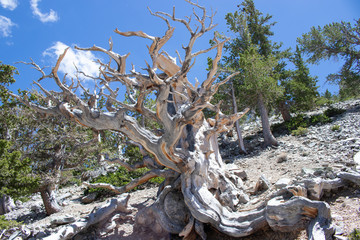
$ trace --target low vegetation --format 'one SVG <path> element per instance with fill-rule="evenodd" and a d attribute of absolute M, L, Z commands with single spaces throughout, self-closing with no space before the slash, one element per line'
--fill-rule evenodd
<path fill-rule="evenodd" d="M 0 230 L 5 230 L 17 227 L 20 227 L 22 224 L 22 222 L 18 222 L 14 220 L 7 220 L 4 215 L 0 215 Z"/>
<path fill-rule="evenodd" d="M 126 169 L 124 167 L 120 167 L 116 172 L 109 173 L 105 175 L 100 176 L 92 180 L 91 183 L 105 183 L 110 184 L 114 186 L 120 187 L 130 183 L 133 179 L 138 178 L 144 175 L 150 169 L 146 168 L 141 168 L 134 171 L 130 172 Z M 114 195 L 114 193 L 110 190 L 102 188 L 91 188 L 85 190 L 84 194 L 86 195 L 90 193 L 97 192 L 98 194 L 97 198 L 105 197 Z M 137 187 L 132 190 L 133 191 L 147 187 L 152 187 L 159 186 L 165 179 L 161 177 L 156 177 L 151 179 L 143 185 Z"/>
<path fill-rule="evenodd" d="M 360 229 L 355 229 L 349 234 L 348 239 L 351 240 L 360 240 Z"/>

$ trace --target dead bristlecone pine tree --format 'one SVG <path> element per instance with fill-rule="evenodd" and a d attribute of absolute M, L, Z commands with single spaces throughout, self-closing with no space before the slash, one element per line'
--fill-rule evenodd
<path fill-rule="evenodd" d="M 214 44 L 203 50 L 192 51 L 196 40 L 214 29 L 213 19 L 214 15 L 208 16 L 206 9 L 193 2 L 185 0 L 194 7 L 192 18 L 178 18 L 175 13 L 175 7 L 172 14 L 148 11 L 168 26 L 163 37 L 154 37 L 142 31 L 121 32 L 117 28 L 114 32 L 124 37 L 141 37 L 149 40 L 148 53 L 151 60 L 140 73 L 134 69 L 126 72 L 126 60 L 129 54 L 121 55 L 113 52 L 113 43 L 110 38 L 109 50 L 96 46 L 85 48 L 76 47 L 77 50 L 100 52 L 109 56 L 111 60 L 108 64 L 100 62 L 100 77 L 95 78 L 97 92 L 90 96 L 93 101 L 85 100 L 74 92 L 82 87 L 80 80 L 67 79 L 67 75 L 61 78 L 58 74 L 59 66 L 66 55 L 67 49 L 59 57 L 56 64 L 48 75 L 34 62 L 29 63 L 43 74 L 39 80 L 34 82 L 42 92 L 44 101 L 32 102 L 27 98 L 11 94 L 23 103 L 40 113 L 54 115 L 64 115 L 82 125 L 99 131 L 110 130 L 125 135 L 134 142 L 142 146 L 155 159 L 144 158 L 146 163 L 127 166 L 130 170 L 137 166 L 148 166 L 151 170 L 141 177 L 122 187 L 100 184 L 96 186 L 110 189 L 121 194 L 158 175 L 166 178 L 160 188 L 157 201 L 148 208 L 149 216 L 168 232 L 190 239 L 197 235 L 203 239 L 207 238 L 204 225 L 210 226 L 227 235 L 235 237 L 246 236 L 269 226 L 276 231 L 291 231 L 301 228 L 307 228 L 309 239 L 330 239 L 332 232 L 329 206 L 323 202 L 310 200 L 293 192 L 291 196 L 283 191 L 267 197 L 265 202 L 249 206 L 250 197 L 243 188 L 240 179 L 227 170 L 219 152 L 217 138 L 218 134 L 231 129 L 235 122 L 246 113 L 248 109 L 230 116 L 224 115 L 218 106 L 209 103 L 219 87 L 238 73 L 232 73 L 224 81 L 216 81 L 219 74 L 218 65 L 225 42 L 213 37 Z M 198 55 L 213 51 L 215 56 L 212 62 L 212 67 L 202 83 L 193 85 L 187 77 Z M 184 53 L 177 52 L 179 63 L 161 48 L 172 38 L 175 29 L 173 23 L 183 25 L 190 34 L 189 42 L 183 47 Z M 162 129 L 154 131 L 145 127 L 135 119 L 133 113 L 141 114 L 144 118 L 157 122 Z M 61 90 L 57 92 L 45 90 L 40 81 L 46 78 L 52 78 Z M 121 103 L 118 88 L 121 83 L 126 91 L 127 101 Z M 206 119 L 203 113 L 204 108 L 216 112 L 216 117 Z M 148 97 L 155 97 L 155 107 L 149 109 L 145 104 Z M 106 98 L 105 106 L 100 110 L 99 98 Z M 120 158 L 112 161 L 125 165 Z M 194 26 L 195 21 L 199 26 Z"/>

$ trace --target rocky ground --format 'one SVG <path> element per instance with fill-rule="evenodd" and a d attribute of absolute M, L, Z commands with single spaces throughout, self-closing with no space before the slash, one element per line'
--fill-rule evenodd
<path fill-rule="evenodd" d="M 222 154 L 229 167 L 236 167 L 245 171 L 247 178 L 244 183 L 249 191 L 253 191 L 256 184 L 261 176 L 268 181 L 269 188 L 273 189 L 279 181 L 295 181 L 304 176 L 322 176 L 330 179 L 335 178 L 334 174 L 337 170 L 356 169 L 357 165 L 354 160 L 355 155 L 360 158 L 360 100 L 354 100 L 335 104 L 334 107 L 346 109 L 346 112 L 334 117 L 332 123 L 309 127 L 307 135 L 299 136 L 294 136 L 286 134 L 277 134 L 276 137 L 280 143 L 279 148 L 261 148 L 261 135 L 257 134 L 259 130 L 259 124 L 255 123 L 244 127 L 245 146 L 249 149 L 249 155 L 237 155 L 236 138 L 230 137 L 222 150 Z M 23 221 L 27 228 L 31 232 L 32 239 L 40 239 L 60 229 L 59 218 L 72 222 L 87 216 L 96 207 L 102 206 L 106 202 L 100 200 L 87 204 L 82 204 L 80 200 L 84 190 L 83 186 L 74 186 L 68 188 L 60 189 L 58 194 L 64 207 L 62 211 L 51 216 L 46 217 L 39 195 L 34 195 L 30 201 L 17 205 L 17 209 L 7 214 L 7 218 Z M 89 228 L 85 233 L 78 235 L 75 239 L 159 239 L 145 231 L 138 231 L 134 229 L 135 215 L 138 211 L 153 203 L 156 198 L 156 189 L 152 188 L 131 193 L 129 204 L 132 213 L 118 214 L 112 217 L 112 221 L 103 222 L 96 228 Z M 326 192 L 321 200 L 328 202 L 331 208 L 333 221 L 337 226 L 337 239 L 344 239 L 355 228 L 360 228 L 360 189 L 350 184 L 335 191 Z M 245 239 L 306 239 L 305 231 L 288 234 L 275 233 L 268 229 Z M 20 229 L 13 229 L 1 234 L 1 239 L 13 239 L 20 234 Z M 223 236 L 212 229 L 208 229 L 208 239 L 230 239 Z M 256 193 L 250 198 L 256 201 L 262 193 Z M 321 112 L 325 109 L 319 109 L 309 115 Z M 167 235 L 163 235 L 162 239 L 172 239 Z M 338 130 L 332 128 L 336 125 L 340 126 Z"/>

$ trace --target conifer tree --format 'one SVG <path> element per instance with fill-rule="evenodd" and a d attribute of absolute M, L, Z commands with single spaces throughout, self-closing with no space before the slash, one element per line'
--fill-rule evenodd
<path fill-rule="evenodd" d="M 319 95 L 316 84 L 318 78 L 310 76 L 310 71 L 302 57 L 301 52 L 299 47 L 297 45 L 294 55 L 289 60 L 295 65 L 295 70 L 290 70 L 287 79 L 282 79 L 281 84 L 284 88 L 284 97 L 286 100 L 286 104 L 290 107 L 290 111 L 294 113 L 300 111 L 306 111 L 310 110 L 315 107 L 317 99 Z"/>
<path fill-rule="evenodd" d="M 227 54 L 223 58 L 223 65 L 228 68 L 241 73 L 235 78 L 234 83 L 237 98 L 242 101 L 240 104 L 254 107 L 261 116 L 264 139 L 264 146 L 278 145 L 278 143 L 271 132 L 268 117 L 269 108 L 281 94 L 282 89 L 278 86 L 276 76 L 275 70 L 283 53 L 279 50 L 280 45 L 273 42 L 268 38 L 274 34 L 270 29 L 276 23 L 269 23 L 272 17 L 269 15 L 264 16 L 260 11 L 256 9 L 253 0 L 246 0 L 239 6 L 239 12 L 229 13 L 226 16 L 227 25 L 232 32 L 237 35 L 224 46 Z"/>
<path fill-rule="evenodd" d="M 309 57 L 308 61 L 314 64 L 319 64 L 321 60 L 327 60 L 332 59 L 336 60 L 341 59 L 345 62 L 339 72 L 328 75 L 327 80 L 335 84 L 339 84 L 340 90 L 339 95 L 343 98 L 351 96 L 358 96 L 360 93 L 360 52 L 359 48 L 360 44 L 360 19 L 357 19 L 354 25 L 348 22 L 336 22 L 320 27 L 321 26 L 311 28 L 310 32 L 303 34 L 302 37 L 297 40 L 303 50 Z"/>

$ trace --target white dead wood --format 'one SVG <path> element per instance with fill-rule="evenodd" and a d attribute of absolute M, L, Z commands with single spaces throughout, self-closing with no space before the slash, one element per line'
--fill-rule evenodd
<path fill-rule="evenodd" d="M 208 16 L 206 9 L 189 0 L 184 0 L 194 7 L 193 17 L 198 26 L 193 26 L 192 18 L 182 19 L 177 17 L 174 10 L 172 14 L 158 12 L 150 13 L 165 22 L 167 29 L 164 35 L 159 37 L 152 36 L 142 31 L 132 31 L 122 32 L 116 28 L 115 32 L 124 37 L 140 37 L 151 41 L 147 51 L 151 59 L 142 72 L 137 72 L 134 68 L 127 74 L 126 69 L 126 60 L 129 54 L 122 55 L 113 52 L 113 43 L 110 39 L 110 51 L 96 46 L 88 48 L 78 48 L 79 50 L 100 52 L 107 55 L 117 64 L 114 68 L 110 63 L 100 63 L 100 77 L 96 79 L 99 91 L 93 95 L 106 98 L 106 107 L 102 110 L 96 101 L 87 101 L 75 94 L 74 80 L 61 80 L 58 74 L 58 70 L 67 50 L 61 55 L 50 74 L 45 74 L 42 69 L 38 68 L 42 75 L 41 79 L 52 78 L 61 90 L 55 95 L 44 89 L 39 82 L 35 84 L 43 90 L 44 98 L 52 98 L 53 105 L 41 105 L 14 94 L 10 94 L 37 112 L 55 115 L 63 115 L 84 126 L 98 130 L 109 130 L 120 133 L 140 145 L 153 156 L 159 167 L 150 171 L 143 177 L 124 187 L 101 185 L 119 193 L 127 191 L 156 175 L 156 172 L 166 171 L 166 179 L 163 186 L 159 190 L 159 200 L 147 211 L 158 214 L 162 227 L 169 232 L 189 236 L 194 232 L 206 239 L 203 224 L 209 224 L 221 232 L 234 237 L 246 236 L 269 225 L 276 229 L 289 230 L 301 223 L 303 214 L 322 229 L 326 227 L 320 220 L 330 221 L 330 215 L 326 212 L 328 208 L 321 203 L 298 197 L 279 204 L 276 199 L 251 210 L 238 211 L 249 201 L 249 196 L 226 168 L 219 151 L 217 139 L 218 134 L 230 130 L 236 121 L 246 114 L 249 109 L 227 116 L 221 112 L 219 106 L 211 103 L 212 98 L 220 86 L 233 78 L 237 73 L 233 73 L 221 82 L 215 82 L 219 73 L 217 65 L 221 58 L 222 50 L 226 41 L 219 42 L 215 35 L 213 40 L 215 44 L 206 49 L 193 52 L 195 41 L 214 28 L 213 15 Z M 175 29 L 169 22 L 181 23 L 190 33 L 189 42 L 183 47 L 184 53 L 179 65 L 162 48 L 173 35 Z M 192 85 L 187 76 L 193 65 L 197 56 L 212 51 L 216 51 L 212 66 L 205 80 L 199 85 Z M 58 240 L 74 234 L 106 217 L 118 205 L 114 203 L 101 211 L 97 211 L 88 221 L 75 223 L 58 233 Z M 161 131 L 146 128 L 134 118 L 134 113 L 139 114 L 158 123 L 162 127 Z M 129 102 L 125 103 L 119 100 L 119 91 L 111 88 L 113 83 L 124 84 Z M 155 96 L 155 110 L 146 106 L 146 97 Z M 206 119 L 203 113 L 204 108 L 215 112 L 215 117 Z M 284 218 L 289 218 L 287 226 L 280 225 Z M 296 205 L 296 216 L 292 217 L 291 210 Z M 274 207 L 279 214 L 270 211 Z M 188 217 L 184 219 L 184 212 Z M 79 81 L 77 86 L 82 86 Z"/>
<path fill-rule="evenodd" d="M 85 218 L 63 227 L 57 232 L 49 236 L 44 238 L 44 240 L 63 240 L 70 239 L 77 234 L 85 230 L 89 227 L 105 220 L 112 216 L 113 213 L 118 212 L 128 213 L 132 211 L 128 209 L 128 201 L 131 195 L 127 194 L 122 194 L 118 198 L 110 199 L 107 204 L 97 209 L 94 209 L 92 213 Z"/>

